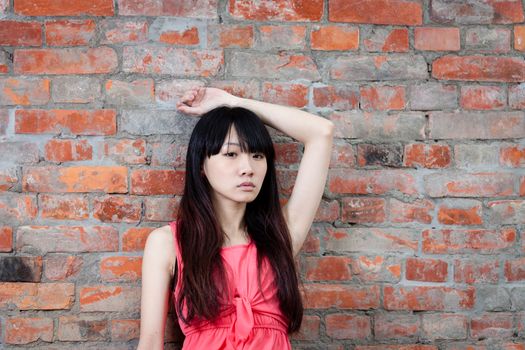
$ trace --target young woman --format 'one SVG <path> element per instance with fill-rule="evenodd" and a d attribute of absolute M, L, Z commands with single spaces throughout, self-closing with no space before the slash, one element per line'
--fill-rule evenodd
<path fill-rule="evenodd" d="M 142 288 L 139 350 L 163 349 L 165 324 L 172 294 L 180 326 L 185 336 L 183 349 L 243 349 L 247 350 L 292 349 L 287 335 L 300 329 L 303 312 L 294 257 L 300 250 L 312 224 L 324 190 L 331 153 L 334 125 L 329 120 L 297 109 L 238 97 L 216 88 L 195 88 L 186 92 L 177 105 L 178 110 L 189 115 L 201 116 L 191 135 L 187 153 L 185 186 L 177 221 L 153 231 L 148 237 L 144 251 L 142 267 Z M 273 144 L 264 123 L 305 144 L 293 191 L 282 209 L 278 197 Z M 169 285 L 175 281 L 174 291 Z"/>

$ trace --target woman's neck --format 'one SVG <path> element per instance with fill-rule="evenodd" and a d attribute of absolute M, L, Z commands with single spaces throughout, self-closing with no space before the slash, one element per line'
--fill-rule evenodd
<path fill-rule="evenodd" d="M 246 203 L 240 203 L 227 200 L 214 200 L 214 207 L 220 226 L 226 235 L 225 240 L 225 245 L 229 245 L 245 243 L 248 239 L 245 227 L 244 217 L 246 209 Z"/>

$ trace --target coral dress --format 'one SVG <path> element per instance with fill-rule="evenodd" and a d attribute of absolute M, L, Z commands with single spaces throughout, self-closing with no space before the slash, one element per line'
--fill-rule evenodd
<path fill-rule="evenodd" d="M 261 290 L 259 290 L 257 278 L 257 251 L 254 242 L 222 248 L 221 253 L 227 274 L 227 280 L 233 299 L 227 302 L 217 321 L 212 323 L 208 321 L 197 324 L 186 325 L 180 318 L 178 323 L 186 337 L 183 346 L 183 350 L 238 350 L 261 350 L 292 349 L 287 333 L 287 326 L 286 319 L 280 310 L 277 295 L 277 289 L 274 283 L 274 275 L 267 258 L 263 259 L 261 270 Z M 178 270 L 174 299 L 176 303 L 179 290 L 183 267 L 179 248 L 176 237 L 176 222 L 171 222 L 170 226 L 174 235 L 175 248 Z M 182 312 L 186 312 L 185 307 Z"/>

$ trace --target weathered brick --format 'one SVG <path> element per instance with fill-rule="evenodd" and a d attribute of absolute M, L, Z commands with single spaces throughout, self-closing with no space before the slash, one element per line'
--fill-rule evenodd
<path fill-rule="evenodd" d="M 118 232 L 114 227 L 92 226 L 20 226 L 16 233 L 16 250 L 23 253 L 32 253 L 45 254 L 49 252 L 93 252 L 114 251 L 118 250 Z"/>
<path fill-rule="evenodd" d="M 185 161 L 187 150 L 187 144 L 183 143 L 155 143 L 151 145 L 152 152 L 151 159 L 151 164 L 155 166 L 168 166 L 176 168 L 181 168 L 185 167 Z"/>
<path fill-rule="evenodd" d="M 53 318 L 25 317 L 12 317 L 7 319 L 6 318 L 5 333 L 6 331 L 5 342 L 8 344 L 27 344 L 41 340 L 45 342 L 52 342 L 53 338 Z"/>
<path fill-rule="evenodd" d="M 514 185 L 516 178 L 512 173 L 494 173 L 490 172 L 478 173 L 465 173 L 455 172 L 453 173 L 437 173 L 424 176 L 424 183 L 425 191 L 432 197 L 480 197 L 507 196 L 515 194 Z"/>
<path fill-rule="evenodd" d="M 356 162 L 355 159 L 355 152 L 352 145 L 348 143 L 336 140 L 335 140 L 333 145 L 333 149 L 330 164 L 330 168 L 350 168 L 354 166 Z"/>
<path fill-rule="evenodd" d="M 116 256 L 109 256 L 101 259 L 100 264 L 100 275 L 102 281 L 111 282 L 136 282 L 141 278 L 142 272 L 141 265 L 142 267 L 142 257 Z"/>
<path fill-rule="evenodd" d="M 432 76 L 437 79 L 444 80 L 477 81 L 516 82 L 520 82 L 525 80 L 525 62 L 522 58 L 512 57 L 484 56 L 463 56 L 448 55 L 437 58 L 432 64 Z"/>
<path fill-rule="evenodd" d="M 338 110 L 343 110 L 356 109 L 359 104 L 359 91 L 356 86 L 346 85 L 313 85 L 313 102 L 316 107 L 329 107 Z"/>
<path fill-rule="evenodd" d="M 518 51 L 525 51 L 525 25 L 518 25 L 514 26 L 514 49 Z"/>
<path fill-rule="evenodd" d="M 156 83 L 155 90 L 155 98 L 158 105 L 163 108 L 165 107 L 170 109 L 175 108 L 177 103 L 187 90 L 198 87 L 202 87 L 206 84 L 198 80 L 180 79 L 174 80 L 166 80 Z"/>
<path fill-rule="evenodd" d="M 479 258 L 469 258 L 467 259 L 456 259 L 454 262 L 454 281 L 457 283 L 466 283 L 470 284 L 481 283 L 497 283 L 499 278 L 499 260 L 490 260 L 486 261 Z"/>
<path fill-rule="evenodd" d="M 320 27 L 314 27 L 311 32 L 311 48 L 315 50 L 332 51 L 342 51 L 357 50 L 359 47 L 359 28 L 355 27 L 329 26 L 324 26 Z"/>
<path fill-rule="evenodd" d="M 45 21 L 46 38 L 46 44 L 50 46 L 81 46 L 88 45 L 95 36 L 96 24 L 94 20 L 87 19 L 89 20 L 61 20 Z"/>
<path fill-rule="evenodd" d="M 144 195 L 175 194 L 182 194 L 183 189 L 185 172 L 183 171 L 169 170 L 134 170 L 131 175 L 131 194 Z"/>
<path fill-rule="evenodd" d="M 0 258 L 0 281 L 5 282 L 41 282 L 43 261 L 41 256 L 4 256 Z"/>
<path fill-rule="evenodd" d="M 477 288 L 477 303 L 479 306 L 480 310 L 489 311 L 507 311 L 511 309 L 511 294 L 510 290 L 502 286 L 478 285 Z"/>
<path fill-rule="evenodd" d="M 38 210 L 35 196 L 31 195 L 15 193 L 2 193 L 0 196 L 0 221 L 2 224 L 11 223 L 28 222 L 36 217 Z"/>
<path fill-rule="evenodd" d="M 457 112 L 449 113 L 448 112 L 431 112 L 429 121 L 430 135 L 429 137 L 433 139 L 491 139 L 514 138 L 520 138 L 525 137 L 525 113 L 521 112 L 487 112 L 483 113 L 467 112 Z M 449 126 L 454 124 L 454 129 Z"/>
<path fill-rule="evenodd" d="M 488 86 L 475 85 L 471 86 L 461 86 L 460 106 L 464 109 L 482 110 L 503 109 L 506 105 L 506 101 L 507 99 L 505 91 L 502 87 L 496 86 Z"/>
<path fill-rule="evenodd" d="M 507 281 L 511 282 L 520 281 L 525 281 L 525 258 L 517 258 L 519 259 L 507 260 L 505 261 L 504 270 L 505 277 Z"/>
<path fill-rule="evenodd" d="M 388 204 L 388 209 L 390 221 L 394 223 L 402 223 L 417 222 L 426 224 L 430 224 L 432 220 L 432 216 L 435 206 L 432 201 L 424 199 L 417 199 L 412 202 L 404 202 L 390 197 Z"/>
<path fill-rule="evenodd" d="M 42 105 L 47 104 L 50 98 L 50 79 L 19 78 L 0 78 L 0 91 L 3 91 L 0 95 L 0 105 Z"/>
<path fill-rule="evenodd" d="M 337 314 L 328 314 L 325 318 L 326 332 L 328 336 L 334 339 L 366 339 L 372 336 L 371 327 L 370 316 L 362 315 L 357 315 Z"/>
<path fill-rule="evenodd" d="M 481 168 L 498 166 L 499 160 L 500 146 L 493 144 L 458 144 L 454 146 L 455 164 L 457 168 L 470 168 L 481 167 Z"/>
<path fill-rule="evenodd" d="M 58 322 L 57 337 L 59 341 L 103 341 L 109 338 L 109 323 L 107 319 L 101 316 L 81 315 L 67 315 L 58 317 Z"/>
<path fill-rule="evenodd" d="M 113 16 L 115 12 L 113 1 L 109 0 L 81 0 L 73 2 L 66 1 L 44 0 L 17 0 L 14 6 L 14 12 L 20 15 L 31 16 L 79 16 L 83 15 L 100 16 Z"/>
<path fill-rule="evenodd" d="M 45 146 L 45 159 L 49 161 L 58 162 L 64 162 L 88 160 L 92 160 L 92 147 L 87 140 L 75 140 L 53 139 L 47 142 Z"/>
<path fill-rule="evenodd" d="M 141 200 L 137 198 L 125 196 L 105 196 L 103 197 L 97 197 L 93 199 L 93 217 L 104 222 L 137 222 L 141 219 L 142 204 Z"/>
<path fill-rule="evenodd" d="M 489 216 L 492 223 L 501 225 L 502 224 L 521 224 L 525 223 L 525 200 L 498 200 L 496 201 L 490 201 L 487 203 L 488 211 Z"/>
<path fill-rule="evenodd" d="M 511 33 L 509 29 L 505 28 L 495 28 L 476 27 L 472 28 L 467 28 L 465 39 L 466 46 L 465 49 L 472 50 L 483 53 L 506 53 L 511 50 L 510 43 Z"/>
<path fill-rule="evenodd" d="M 178 45 L 193 46 L 200 43 L 199 31 L 200 33 L 206 29 L 197 22 L 191 20 L 166 18 L 163 17 L 155 19 L 149 28 L 149 39 L 155 41 L 171 45 Z"/>
<path fill-rule="evenodd" d="M 337 80 L 360 81 L 371 81 L 380 80 L 384 81 L 395 80 L 413 80 L 428 79 L 427 65 L 423 57 L 419 55 L 357 56 L 345 56 L 341 55 L 336 57 L 331 63 L 330 61 L 328 68 L 331 79 Z"/>
<path fill-rule="evenodd" d="M 377 112 L 345 111 L 330 114 L 328 117 L 335 125 L 334 137 L 339 138 L 354 138 L 366 140 L 380 140 L 384 142 L 386 140 L 421 140 L 426 138 L 425 133 L 426 121 L 425 117 L 422 113 L 412 112 L 400 112 L 393 114 L 389 114 Z"/>
<path fill-rule="evenodd" d="M 75 166 L 62 168 L 48 166 L 50 167 L 25 167 L 23 173 L 23 190 L 30 192 L 95 192 L 118 193 L 126 193 L 128 189 L 128 183 L 127 179 L 128 169 L 124 167 L 84 166 Z"/>
<path fill-rule="evenodd" d="M 480 253 L 491 253 L 506 250 L 514 245 L 516 240 L 516 230 L 513 228 L 503 228 L 501 229 L 480 229 L 464 230 L 454 229 L 434 230 L 428 229 L 423 231 L 422 251 L 426 253 L 439 254 L 456 254 L 477 252 Z"/>
<path fill-rule="evenodd" d="M 177 215 L 180 201 L 180 197 L 172 198 L 158 197 L 160 198 L 152 197 L 147 197 L 144 199 L 145 213 L 144 217 L 146 221 L 172 221 L 177 219 Z"/>
<path fill-rule="evenodd" d="M 457 99 L 458 93 L 456 85 L 447 85 L 439 83 L 429 82 L 421 83 L 412 85 L 408 88 L 409 104 L 411 110 L 440 110 L 453 109 L 458 106 Z"/>
<path fill-rule="evenodd" d="M 475 339 L 484 339 L 488 337 L 500 337 L 504 339 L 512 336 L 514 327 L 513 326 L 513 318 L 511 313 L 486 313 L 481 315 L 473 317 L 470 323 L 471 337 Z"/>
<path fill-rule="evenodd" d="M 335 169 L 329 171 L 328 178 L 328 187 L 330 192 L 341 194 L 383 194 L 392 191 L 398 191 L 409 195 L 418 193 L 415 184 L 415 180 L 412 174 L 401 170 L 357 170 Z"/>
<path fill-rule="evenodd" d="M 351 198 L 345 197 L 342 201 L 342 221 L 352 223 L 380 223 L 385 221 L 385 200 L 381 198 L 365 198 L 357 197 Z"/>
<path fill-rule="evenodd" d="M 311 57 L 299 54 L 294 54 L 282 53 L 278 54 L 241 52 L 233 52 L 230 59 L 229 66 L 230 74 L 234 77 L 241 77 L 288 80 L 297 79 L 305 79 L 315 81 L 321 79 L 317 66 Z M 250 62 L 249 66 L 245 62 Z"/>
<path fill-rule="evenodd" d="M 435 22 L 439 23 L 448 24 L 452 23 L 459 24 L 503 24 L 524 22 L 522 1 L 518 0 L 510 0 L 502 2 L 495 0 L 480 1 L 442 0 L 433 0 L 430 4 L 430 19 Z"/>
<path fill-rule="evenodd" d="M 260 38 L 257 47 L 262 50 L 284 49 L 289 50 L 297 49 L 298 50 L 304 50 L 306 47 L 306 42 L 305 38 L 306 34 L 306 27 L 304 26 L 265 25 L 259 27 Z"/>
<path fill-rule="evenodd" d="M 300 330 L 295 334 L 291 336 L 291 339 L 295 340 L 312 341 L 319 340 L 320 318 L 316 315 L 303 315 L 302 324 Z"/>
<path fill-rule="evenodd" d="M 399 282 L 401 278 L 401 260 L 396 257 L 386 257 L 379 255 L 374 256 L 361 256 L 357 257 L 351 261 L 351 271 L 354 279 L 363 283 L 370 282 L 391 282 L 389 283 Z"/>
<path fill-rule="evenodd" d="M 11 227 L 6 226 L 2 226 L 1 228 L 0 226 L 0 252 L 11 252 L 13 247 L 13 232 Z"/>
<path fill-rule="evenodd" d="M 81 287 L 79 293 L 79 302 L 81 312 L 93 312 L 97 311 L 106 312 L 131 312 L 140 307 L 140 287 L 128 286 L 93 285 L 89 286 Z"/>
<path fill-rule="evenodd" d="M 271 103 L 290 106 L 300 108 L 305 107 L 308 103 L 308 85 L 296 83 L 278 83 L 264 82 L 262 89 L 262 97 L 263 101 Z"/>
<path fill-rule="evenodd" d="M 127 107 L 135 105 L 146 105 L 153 104 L 154 100 L 154 83 L 152 79 L 141 79 L 132 81 L 107 80 L 105 83 L 106 103 L 113 105 L 123 105 Z"/>
<path fill-rule="evenodd" d="M 132 319 L 114 319 L 109 321 L 111 322 L 110 326 L 111 340 L 114 341 L 128 341 L 140 338 L 140 320 Z"/>
<path fill-rule="evenodd" d="M 235 80 L 230 80 L 212 81 L 209 86 L 219 88 L 224 90 L 234 95 L 244 98 L 256 99 L 260 99 L 260 91 L 259 82 L 253 79 L 247 82 Z"/>
<path fill-rule="evenodd" d="M 379 165 L 384 166 L 400 167 L 402 163 L 402 146 L 399 144 L 358 144 L 357 151 L 357 158 L 359 166 Z"/>
<path fill-rule="evenodd" d="M 422 25 L 423 15 L 422 3 L 418 0 L 414 1 L 408 0 L 383 0 L 379 1 L 371 0 L 335 0 L 329 2 L 329 20 L 335 22 L 371 23 L 372 24 L 409 25 Z"/>
<path fill-rule="evenodd" d="M 269 0 L 255 1 L 249 1 L 241 3 L 233 0 L 229 0 L 229 10 L 232 17 L 242 20 L 270 21 L 319 21 L 323 14 L 323 0 L 308 0 L 305 2 L 294 0 L 289 0 L 273 1 Z"/>
<path fill-rule="evenodd" d="M 312 309 L 324 309 L 336 307 L 339 309 L 360 309 L 364 310 L 371 309 L 375 309 L 379 307 L 379 295 L 380 291 L 378 286 L 373 285 L 365 287 L 339 284 L 304 284 L 304 298 L 306 307 Z"/>
<path fill-rule="evenodd" d="M 215 24 L 211 24 L 207 26 L 207 30 L 208 48 L 251 48 L 254 44 L 254 29 L 252 25 Z"/>
<path fill-rule="evenodd" d="M 118 64 L 116 51 L 109 47 L 97 47 L 95 48 L 75 48 L 35 49 L 17 49 L 14 53 L 14 72 L 18 74 L 97 74 L 110 73 L 114 72 Z"/>
<path fill-rule="evenodd" d="M 98 100 L 101 96 L 101 88 L 99 80 L 97 78 L 81 76 L 66 76 L 62 77 L 56 77 L 52 79 L 51 92 L 52 98 L 54 102 L 69 103 L 89 103 Z"/>
<path fill-rule="evenodd" d="M 392 345 L 382 344 L 380 345 L 371 345 L 367 346 L 363 345 L 359 345 L 355 347 L 355 350 L 438 350 L 437 346 L 431 345 L 410 344 L 396 345 Z"/>
<path fill-rule="evenodd" d="M 522 84 L 513 85 L 509 86 L 508 91 L 508 93 L 509 107 L 513 109 L 525 109 L 525 83 L 520 83 Z"/>
<path fill-rule="evenodd" d="M 48 218 L 60 220 L 83 220 L 89 218 L 89 206 L 87 198 L 81 195 L 66 195 L 62 194 L 58 195 L 50 194 L 39 194 L 39 203 L 42 218 Z"/>
<path fill-rule="evenodd" d="M 33 164 L 38 163 L 39 159 L 39 154 L 38 145 L 34 143 L 21 141 L 16 141 L 12 142 L 0 142 L 0 154 L 2 154 L 2 161 L 11 162 L 21 164 Z"/>
<path fill-rule="evenodd" d="M 142 0 L 118 0 L 119 14 L 126 16 L 157 16 L 161 15 L 170 16 L 174 16 L 184 18 L 188 17 L 193 18 L 217 18 L 217 8 L 218 0 L 148 0 L 146 3 Z"/>
<path fill-rule="evenodd" d="M 149 110 L 123 110 L 120 116 L 120 131 L 126 132 L 133 135 L 150 135 L 159 134 L 182 135 L 188 135 L 193 128 L 197 121 L 197 118 L 177 115 L 175 117 L 173 111 L 156 111 L 153 113 Z"/>
<path fill-rule="evenodd" d="M 388 310 L 403 310 L 428 311 L 432 310 L 439 311 L 455 311 L 472 309 L 474 305 L 475 295 L 475 288 L 471 287 L 461 288 L 425 286 L 383 286 L 383 296 L 384 308 Z"/>
<path fill-rule="evenodd" d="M 0 300 L 0 309 L 5 309 L 6 307 L 13 306 L 19 310 L 50 310 L 71 309 L 75 296 L 75 289 L 73 283 L 25 283 L 7 282 L 5 283 L 0 283 L 0 290 L 2 290 L 2 297 Z"/>
<path fill-rule="evenodd" d="M 438 208 L 437 218 L 439 223 L 446 225 L 483 225 L 482 212 L 482 203 L 478 201 L 462 199 L 464 200 L 448 200 L 440 204 Z"/>
<path fill-rule="evenodd" d="M 443 144 L 433 144 L 414 143 L 405 145 L 403 157 L 403 166 L 410 167 L 437 168 L 436 169 L 449 167 L 451 163 L 451 157 L 450 146 Z"/>
<path fill-rule="evenodd" d="M 417 251 L 418 239 L 419 234 L 417 230 L 410 229 L 390 228 L 373 228 L 351 228 L 327 229 L 326 246 L 326 251 L 341 252 L 377 253 L 394 252 L 402 252 L 413 253 Z"/>
<path fill-rule="evenodd" d="M 444 313 L 438 314 L 422 314 L 422 325 L 423 337 L 433 341 L 441 339 L 466 339 L 468 332 L 468 321 L 467 316 L 463 315 Z"/>
<path fill-rule="evenodd" d="M 329 201 L 325 200 L 321 200 L 321 201 L 314 218 L 314 222 L 327 222 L 325 221 L 332 222 L 338 220 L 340 216 L 339 211 L 340 213 L 340 206 L 338 201 L 336 200 Z"/>
<path fill-rule="evenodd" d="M 148 235 L 156 228 L 152 227 L 139 227 L 137 228 L 131 228 L 124 232 L 122 236 L 122 251 L 143 251 Z"/>
<path fill-rule="evenodd" d="M 386 339 L 407 339 L 415 337 L 419 334 L 420 326 L 419 318 L 415 315 L 411 314 L 377 313 L 374 317 L 374 330 L 375 338 L 383 340 Z"/>
<path fill-rule="evenodd" d="M 224 62 L 223 52 L 218 50 L 191 50 L 183 48 L 167 47 L 148 45 L 140 46 L 126 46 L 123 50 L 123 56 L 122 71 L 130 73 L 157 74 L 164 74 L 190 76 L 196 75 L 204 77 L 216 76 L 219 72 Z"/>
<path fill-rule="evenodd" d="M 298 165 L 300 161 L 301 157 L 302 148 L 300 143 L 297 143 L 274 143 L 275 155 L 276 153 L 275 162 L 276 164 L 285 166 L 292 165 Z"/>
<path fill-rule="evenodd" d="M 19 134 L 63 134 L 86 135 L 112 135 L 116 133 L 116 111 L 111 109 L 91 110 L 27 110 L 15 110 L 15 132 Z"/>
<path fill-rule="evenodd" d="M 100 44 L 140 43 L 147 41 L 148 37 L 148 24 L 146 20 L 135 19 L 131 20 L 119 18 L 107 18 L 99 21 L 99 29 L 102 35 Z"/>
<path fill-rule="evenodd" d="M 3 168 L 4 167 L 0 168 L 0 192 L 8 191 L 16 187 L 18 183 L 19 178 L 18 177 L 17 168 L 15 167 L 9 167 Z"/>
<path fill-rule="evenodd" d="M 363 38 L 363 48 L 370 52 L 407 52 L 409 48 L 409 36 L 407 28 L 398 28 L 390 29 L 379 27 L 375 27 L 371 28 L 364 28 L 360 31 Z"/>
<path fill-rule="evenodd" d="M 42 46 L 42 28 L 40 23 L 31 21 L 32 22 L 12 20 L 0 20 L 0 45 L 5 46 L 13 46 L 17 47 L 22 46 Z"/>
<path fill-rule="evenodd" d="M 10 68 L 9 60 L 6 52 L 5 51 L 1 51 L 3 52 L 0 52 L 0 74 L 5 74 L 9 72 Z M 0 0 L 1 3 L 2 0 Z"/>
<path fill-rule="evenodd" d="M 402 86 L 391 86 L 381 85 L 379 86 L 361 86 L 360 91 L 361 100 L 360 101 L 360 108 L 363 110 L 382 110 L 386 111 L 391 110 L 404 110 L 406 102 L 405 95 L 405 88 Z"/>
<path fill-rule="evenodd" d="M 79 276 L 83 262 L 83 258 L 78 256 L 73 255 L 55 254 L 47 254 L 44 260 L 45 262 L 45 266 L 44 273 L 47 279 L 55 281 L 61 281 L 76 278 Z"/>
<path fill-rule="evenodd" d="M 447 262 L 439 259 L 407 258 L 406 261 L 406 279 L 410 280 L 428 282 L 443 282 L 447 281 L 448 277 L 448 266 Z"/>
<path fill-rule="evenodd" d="M 309 281 L 314 281 L 335 280 L 339 281 L 350 280 L 352 275 L 350 267 L 350 258 L 346 257 L 332 256 L 325 256 L 321 257 L 305 257 L 304 264 L 305 278 Z"/>
<path fill-rule="evenodd" d="M 416 27 L 414 30 L 414 45 L 417 50 L 432 51 L 460 51 L 460 33 L 459 28 L 445 27 Z"/>
<path fill-rule="evenodd" d="M 146 149 L 146 141 L 143 139 L 107 139 L 100 143 L 99 144 L 99 148 L 100 152 L 99 157 L 103 159 L 111 159 L 117 163 L 130 164 L 145 164 L 147 160 Z M 157 163 L 152 165 L 158 165 Z"/>

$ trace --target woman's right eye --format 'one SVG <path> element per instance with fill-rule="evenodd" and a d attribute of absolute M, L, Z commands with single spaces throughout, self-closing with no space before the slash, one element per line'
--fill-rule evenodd
<path fill-rule="evenodd" d="M 230 157 L 232 157 L 236 155 L 236 153 L 234 152 L 229 152 L 225 153 L 225 156 Z"/>

